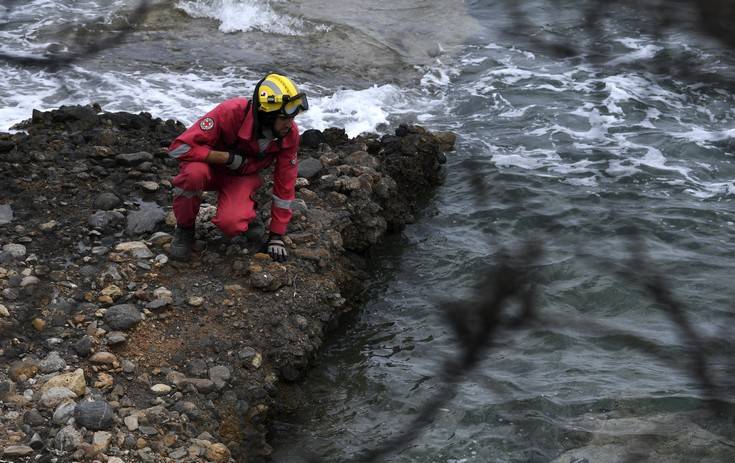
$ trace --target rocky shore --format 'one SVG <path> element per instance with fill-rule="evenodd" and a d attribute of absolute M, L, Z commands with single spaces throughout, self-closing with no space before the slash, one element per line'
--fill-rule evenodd
<path fill-rule="evenodd" d="M 161 149 L 186 128 L 178 122 L 155 119 L 148 114 L 106 113 L 96 106 L 77 106 L 36 113 L 13 134 L 0 134 L 0 454 L 5 461 L 174 461 L 266 461 L 271 451 L 266 439 L 269 423 L 279 406 L 282 385 L 300 380 L 338 316 L 358 304 L 354 296 L 364 284 L 366 252 L 386 234 L 411 222 L 423 199 L 442 181 L 444 153 L 454 147 L 453 133 L 430 133 L 419 127 L 400 126 L 393 135 L 349 138 L 338 128 L 303 133 L 294 216 L 286 239 L 292 258 L 280 265 L 259 252 L 260 244 L 227 239 L 209 221 L 215 212 L 216 196 L 208 192 L 199 215 L 195 259 L 186 265 L 169 261 L 166 254 L 173 228 L 170 182 L 177 164 Z M 259 196 L 260 212 L 267 224 L 271 188 L 267 181 Z"/>

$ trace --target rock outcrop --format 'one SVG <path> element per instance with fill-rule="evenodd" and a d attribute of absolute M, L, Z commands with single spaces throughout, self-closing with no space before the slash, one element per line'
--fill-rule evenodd
<path fill-rule="evenodd" d="M 276 263 L 260 251 L 261 243 L 226 239 L 209 220 L 215 212 L 216 195 L 206 193 L 200 213 L 193 261 L 187 264 L 173 263 L 166 256 L 174 223 L 170 208 L 171 182 L 178 164 L 161 149 L 186 128 L 180 123 L 155 119 L 148 114 L 106 113 L 94 105 L 34 113 L 17 134 L 0 134 L 0 409 L 0 454 L 4 458 L 34 458 L 42 454 L 61 456 L 65 460 L 150 461 L 261 461 L 271 453 L 265 437 L 273 411 L 278 409 L 280 384 L 300 380 L 338 315 L 356 306 L 349 293 L 364 284 L 364 253 L 387 233 L 411 223 L 421 204 L 443 178 L 444 153 L 454 145 L 453 134 L 432 134 L 419 127 L 400 126 L 394 135 L 369 135 L 349 139 L 341 129 L 308 132 L 300 152 L 301 173 L 292 222 L 285 240 L 292 256 L 287 263 Z M 270 208 L 270 176 L 265 174 L 266 184 L 259 194 L 260 214 L 267 225 Z"/>

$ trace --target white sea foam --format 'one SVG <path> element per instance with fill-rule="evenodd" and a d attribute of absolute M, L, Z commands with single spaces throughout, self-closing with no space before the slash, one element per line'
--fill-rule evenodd
<path fill-rule="evenodd" d="M 696 126 L 690 126 L 690 130 L 683 132 L 677 132 L 671 133 L 674 137 L 687 140 L 701 145 L 705 145 L 709 142 L 713 142 L 725 140 L 732 138 L 735 138 L 735 128 L 719 130 L 708 130 L 704 128 Z"/>
<path fill-rule="evenodd" d="M 329 26 L 317 24 L 310 27 L 303 19 L 274 10 L 268 0 L 180 0 L 177 4 L 178 8 L 195 18 L 207 18 L 214 19 L 220 22 L 219 30 L 223 32 L 244 32 L 253 30 L 284 35 L 303 35 L 309 32 L 324 32 L 330 30 Z"/>
<path fill-rule="evenodd" d="M 310 109 L 299 116 L 299 123 L 302 127 L 320 129 L 335 126 L 343 126 L 348 135 L 355 136 L 364 132 L 374 131 L 384 124 L 389 123 L 389 116 L 412 113 L 419 118 L 431 112 L 441 101 L 428 98 L 422 98 L 391 84 L 387 84 L 358 90 L 352 89 L 340 90 L 330 95 L 310 97 Z"/>
<path fill-rule="evenodd" d="M 654 58 L 657 53 L 663 49 L 663 47 L 653 44 L 642 39 L 625 38 L 615 40 L 633 51 L 615 58 L 609 61 L 608 64 L 612 66 L 631 63 L 637 61 Z"/>
<path fill-rule="evenodd" d="M 177 119 L 188 125 L 223 100 L 238 96 L 250 96 L 259 76 L 245 68 L 229 68 L 217 73 L 191 69 L 185 72 L 131 73 L 112 71 L 97 73 L 80 66 L 74 66 L 57 74 L 50 74 L 42 71 L 22 70 L 7 66 L 0 66 L 0 78 L 6 85 L 0 88 L 0 130 L 6 130 L 14 124 L 30 117 L 32 109 L 49 110 L 64 104 L 81 104 L 98 103 L 107 111 L 149 112 L 156 117 Z M 431 83 L 433 95 L 426 90 L 403 89 L 391 84 L 377 85 L 363 89 L 344 89 L 334 92 L 305 82 L 302 86 L 310 95 L 310 109 L 299 116 L 298 123 L 302 131 L 311 128 L 322 129 L 333 126 L 343 126 L 351 137 L 364 132 L 374 131 L 391 122 L 391 116 L 408 115 L 428 123 L 444 101 L 436 83 Z"/>

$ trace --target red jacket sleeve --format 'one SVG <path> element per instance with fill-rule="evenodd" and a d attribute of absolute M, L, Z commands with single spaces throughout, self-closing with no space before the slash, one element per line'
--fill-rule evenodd
<path fill-rule="evenodd" d="M 297 150 L 299 140 L 297 136 L 295 145 L 291 148 L 286 149 L 279 153 L 276 160 L 273 177 L 273 196 L 272 200 L 270 232 L 282 235 L 286 233 L 287 226 L 292 217 L 291 205 L 295 197 L 295 186 L 298 170 Z"/>
<path fill-rule="evenodd" d="M 169 154 L 179 161 L 196 161 L 203 162 L 216 144 L 221 134 L 222 128 L 227 121 L 226 108 L 225 104 L 220 104 L 201 118 L 173 141 L 169 148 Z"/>

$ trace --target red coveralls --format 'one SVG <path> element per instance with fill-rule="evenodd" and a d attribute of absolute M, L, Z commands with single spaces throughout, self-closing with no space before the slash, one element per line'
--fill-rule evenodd
<path fill-rule="evenodd" d="M 254 193 L 263 184 L 259 171 L 267 167 L 275 160 L 273 194 L 271 213 L 270 232 L 283 235 L 292 216 L 291 204 L 295 196 L 295 183 L 297 176 L 297 150 L 300 138 L 296 124 L 292 121 L 291 130 L 285 138 L 272 140 L 261 155 L 256 134 L 253 134 L 253 109 L 246 98 L 235 98 L 222 103 L 204 116 L 172 142 L 169 148 L 169 154 L 179 160 L 179 174 L 173 179 L 174 191 L 173 209 L 178 225 L 187 228 L 193 226 L 201 203 L 202 191 L 218 191 L 217 213 L 212 220 L 227 236 L 234 236 L 247 230 L 249 224 L 256 216 L 256 204 L 253 199 Z M 204 161 L 211 150 L 226 151 L 238 150 L 247 157 L 244 166 L 236 173 L 222 165 L 209 164 Z"/>

